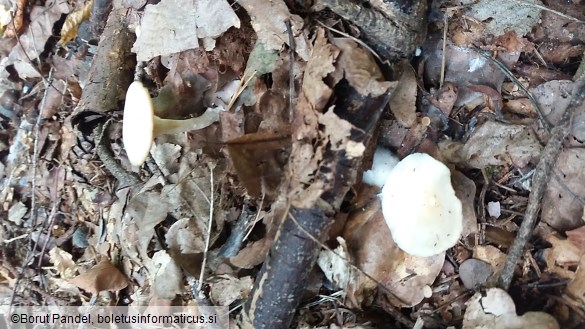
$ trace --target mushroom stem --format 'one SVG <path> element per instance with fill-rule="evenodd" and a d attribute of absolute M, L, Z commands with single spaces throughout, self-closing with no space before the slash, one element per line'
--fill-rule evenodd
<path fill-rule="evenodd" d="M 218 121 L 219 117 L 220 108 L 208 108 L 201 116 L 193 118 L 181 120 L 167 119 L 161 118 L 155 115 L 153 118 L 153 135 L 154 137 L 166 134 L 172 134 L 201 129 L 205 128 Z"/>

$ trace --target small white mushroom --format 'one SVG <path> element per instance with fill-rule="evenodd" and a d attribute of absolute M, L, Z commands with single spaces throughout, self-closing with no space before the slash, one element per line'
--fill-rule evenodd
<path fill-rule="evenodd" d="M 124 110 L 123 127 L 122 135 L 125 149 L 130 163 L 135 166 L 139 166 L 143 164 L 147 157 L 151 148 L 154 138 L 163 134 L 171 134 L 200 129 L 204 128 L 218 121 L 221 108 L 209 108 L 201 116 L 194 118 L 182 120 L 163 119 L 155 115 L 153 103 L 149 93 L 140 81 L 134 81 L 129 87 L 127 91 Z"/>
<path fill-rule="evenodd" d="M 454 246 L 460 237 L 462 230 L 462 206 L 460 201 L 456 196 L 450 180 L 450 172 L 448 167 L 426 154 L 416 153 L 406 157 L 393 168 L 388 176 L 381 193 L 383 215 L 387 224 L 398 247 L 407 253 L 414 256 L 425 257 L 436 255 Z"/>
<path fill-rule="evenodd" d="M 399 158 L 395 155 L 389 150 L 382 147 L 378 147 L 375 152 L 373 159 L 372 168 L 364 172 L 363 177 L 363 182 L 370 185 L 374 185 L 382 188 L 384 185 L 392 169 L 399 162 Z"/>

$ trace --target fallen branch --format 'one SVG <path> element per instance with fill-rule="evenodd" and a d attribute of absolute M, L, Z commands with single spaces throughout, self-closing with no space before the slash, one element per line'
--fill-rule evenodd
<path fill-rule="evenodd" d="M 558 124 L 552 129 L 550 138 L 541 155 L 540 160 L 535 170 L 532 182 L 532 189 L 528 199 L 528 203 L 524 218 L 516 237 L 508 252 L 507 258 L 498 283 L 499 287 L 505 290 L 509 288 L 517 264 L 531 235 L 537 219 L 541 203 L 551 170 L 562 147 L 562 143 L 569 134 L 572 124 L 572 118 L 576 108 L 581 105 L 585 97 L 585 79 L 581 79 L 575 82 L 571 101 Z"/>

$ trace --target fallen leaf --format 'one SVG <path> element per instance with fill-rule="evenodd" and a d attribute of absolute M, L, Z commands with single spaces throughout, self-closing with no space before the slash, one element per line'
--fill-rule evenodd
<path fill-rule="evenodd" d="M 556 320 L 549 314 L 542 312 L 528 312 L 519 317 L 516 313 L 516 308 L 513 300 L 504 290 L 497 288 L 489 288 L 485 293 L 481 292 L 476 293 L 466 304 L 467 308 L 463 320 L 463 329 L 474 329 L 478 328 L 491 329 L 523 329 L 528 328 L 551 329 L 556 329 L 560 328 Z"/>
<path fill-rule="evenodd" d="M 410 127 L 416 122 L 416 97 L 418 88 L 416 76 L 413 68 L 408 62 L 404 61 L 398 64 L 402 73 L 400 77 L 399 82 L 389 101 L 389 106 L 391 111 L 402 126 L 406 127 Z"/>
<path fill-rule="evenodd" d="M 417 257 L 406 254 L 394 243 L 389 229 L 384 220 L 380 207 L 380 203 L 376 200 L 364 208 L 350 214 L 343 235 L 347 242 L 350 253 L 355 260 L 356 265 L 387 288 L 378 291 L 386 295 L 391 304 L 397 307 L 411 307 L 417 305 L 425 298 L 424 291 L 426 286 L 431 285 L 440 272 L 444 262 L 445 252 L 431 257 Z M 361 273 L 354 296 L 348 296 L 361 304 L 370 296 L 377 285 Z"/>
<path fill-rule="evenodd" d="M 493 273 L 492 267 L 488 264 L 480 260 L 474 259 L 469 259 L 460 264 L 459 270 L 459 276 L 464 285 L 466 289 L 474 290 L 486 284 L 489 278 Z"/>
<path fill-rule="evenodd" d="M 157 299 L 174 299 L 179 294 L 183 293 L 183 275 L 181 270 L 171 257 L 163 250 L 156 252 L 151 259 L 158 268 L 154 277 L 153 294 Z"/>
<path fill-rule="evenodd" d="M 260 0 L 239 0 L 238 4 L 244 8 L 248 13 L 252 21 L 252 26 L 256 32 L 259 42 L 263 43 L 267 49 L 280 50 L 283 44 L 289 44 L 289 37 L 285 22 L 289 21 L 291 26 L 291 32 L 294 39 L 296 52 L 303 60 L 307 61 L 310 55 L 309 46 L 304 33 L 302 33 L 303 23 L 303 19 L 299 16 L 290 13 L 286 4 L 283 0 L 274 0 L 267 2 Z"/>
<path fill-rule="evenodd" d="M 535 161 L 540 155 L 542 147 L 535 134 L 528 127 L 521 125 L 506 124 L 493 121 L 488 121 L 475 130 L 469 139 L 465 144 L 461 145 L 455 142 L 439 143 L 444 155 L 451 163 L 459 163 L 474 168 L 480 169 L 492 165 L 503 165 L 507 163 L 511 160 L 513 164 L 521 168 L 526 167 L 531 161 Z"/>
<path fill-rule="evenodd" d="M 93 0 L 89 0 L 85 6 L 81 9 L 68 14 L 63 25 L 61 29 L 59 44 L 63 45 L 70 41 L 77 36 L 78 26 L 84 21 L 88 20 L 90 16 L 93 4 Z"/>
<path fill-rule="evenodd" d="M 546 187 L 542 203 L 541 219 L 554 228 L 558 230 L 565 231 L 577 228 L 583 225 L 583 221 L 581 217 L 583 210 L 583 205 L 580 200 L 585 199 L 585 185 L 581 183 L 585 180 L 585 172 L 582 170 L 585 165 L 585 150 L 578 148 L 564 148 L 557 157 L 549 182 Z"/>
<path fill-rule="evenodd" d="M 73 278 L 69 281 L 78 287 L 89 292 L 94 296 L 96 296 L 102 291 L 109 291 L 116 292 L 123 289 L 128 286 L 128 281 L 125 275 L 120 272 L 108 259 L 103 259 L 102 261 L 87 271 Z"/>
<path fill-rule="evenodd" d="M 248 296 L 253 286 L 254 282 L 250 276 L 246 276 L 242 278 L 237 278 L 233 276 L 225 274 L 212 279 L 210 285 L 210 298 L 214 305 L 227 306 L 238 300 L 246 299 Z"/>
<path fill-rule="evenodd" d="M 24 17 L 25 11 L 29 0 L 17 0 L 16 3 L 16 11 L 12 17 L 11 21 L 4 25 L 7 27 L 4 31 L 3 36 L 5 38 L 9 38 L 14 37 L 19 34 L 22 30 L 24 26 Z"/>
<path fill-rule="evenodd" d="M 583 305 L 585 304 L 585 254 L 581 258 L 575 274 L 575 276 L 567 286 L 566 289 L 566 293 L 571 297 L 576 300 Z"/>
<path fill-rule="evenodd" d="M 539 20 L 541 11 L 538 7 L 512 1 L 504 3 L 497 0 L 480 0 L 474 3 L 466 10 L 466 14 L 482 22 L 485 28 L 485 32 L 497 36 L 503 35 L 506 32 L 513 31 L 522 36 L 529 32 L 533 26 L 537 24 Z M 525 2 L 542 6 L 542 2 L 538 0 L 528 0 Z"/>

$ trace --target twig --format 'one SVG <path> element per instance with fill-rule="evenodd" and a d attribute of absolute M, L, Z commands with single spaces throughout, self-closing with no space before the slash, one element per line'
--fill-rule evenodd
<path fill-rule="evenodd" d="M 106 144 L 104 136 L 109 125 L 109 121 L 105 124 L 99 123 L 94 129 L 93 134 L 94 134 L 96 153 L 106 168 L 118 181 L 122 187 L 128 187 L 135 189 L 141 182 L 141 181 L 136 174 L 128 172 L 119 164 L 110 148 Z"/>
<path fill-rule="evenodd" d="M 246 235 L 246 230 L 249 224 L 255 216 L 254 212 L 246 205 L 244 205 L 241 212 L 231 233 L 224 245 L 221 247 L 219 255 L 221 257 L 231 257 L 235 256 L 240 249 Z"/>
<path fill-rule="evenodd" d="M 293 122 L 294 100 L 295 96 L 294 75 L 294 54 L 296 50 L 296 46 L 292 32 L 291 23 L 288 19 L 285 22 L 289 39 L 289 52 L 290 50 L 289 59 L 289 118 L 289 122 Z"/>
<path fill-rule="evenodd" d="M 538 4 L 529 2 L 522 0 L 512 0 L 515 2 L 523 5 L 530 6 L 546 11 L 547 11 L 562 17 L 576 22 L 583 23 L 583 21 L 571 16 L 560 12 Z"/>
<path fill-rule="evenodd" d="M 207 163 L 210 170 L 210 204 L 209 218 L 205 246 L 201 268 L 199 280 L 197 288 L 198 294 L 201 295 L 203 294 L 202 289 L 203 282 L 206 264 L 208 255 L 210 240 L 211 232 L 211 228 L 213 223 L 214 201 L 214 176 L 213 172 L 215 165 L 211 163 Z"/>
<path fill-rule="evenodd" d="M 532 190 L 529 196 L 528 203 L 524 219 L 513 243 L 508 252 L 507 258 L 499 280 L 499 287 L 505 290 L 509 288 L 514 272 L 516 266 L 530 237 L 535 224 L 551 169 L 562 146 L 562 143 L 569 133 L 572 125 L 572 117 L 575 110 L 585 99 L 585 78 L 575 82 L 575 87 L 572 94 L 572 98 L 570 103 L 563 114 L 557 126 L 552 129 L 550 138 L 541 155 L 540 160 L 534 172 L 532 184 Z"/>

